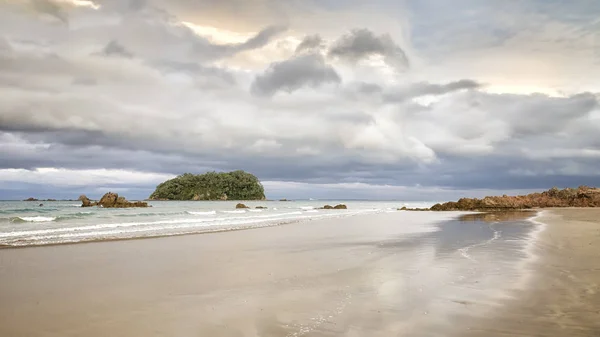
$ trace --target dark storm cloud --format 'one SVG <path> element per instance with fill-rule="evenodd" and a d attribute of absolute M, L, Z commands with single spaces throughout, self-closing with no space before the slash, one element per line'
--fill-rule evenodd
<path fill-rule="evenodd" d="M 460 90 L 467 89 L 476 89 L 481 87 L 482 85 L 472 80 L 465 79 L 445 84 L 418 83 L 405 88 L 389 91 L 384 96 L 384 100 L 388 102 L 401 102 L 413 98 L 428 95 L 441 95 Z"/>
<path fill-rule="evenodd" d="M 329 50 L 329 56 L 355 62 L 359 61 L 374 55 L 379 55 L 384 57 L 385 62 L 392 66 L 399 68 L 403 68 L 408 67 L 409 61 L 405 53 L 401 47 L 397 45 L 389 35 L 385 34 L 377 36 L 371 31 L 367 29 L 357 29 L 343 36 L 336 41 Z"/>
<path fill-rule="evenodd" d="M 281 62 L 273 63 L 263 74 L 257 76 L 251 86 L 251 90 L 254 94 L 270 96 L 281 90 L 289 93 L 299 89 L 305 86 L 317 87 L 322 84 L 327 83 L 341 83 L 341 78 L 333 67 L 327 64 L 322 56 L 317 54 L 311 54 L 309 55 L 300 56 Z"/>
<path fill-rule="evenodd" d="M 306 36 L 296 48 L 295 52 L 298 53 L 305 51 L 313 51 L 322 47 L 323 46 L 323 42 L 322 38 L 318 35 L 308 35 L 310 36 Z"/>

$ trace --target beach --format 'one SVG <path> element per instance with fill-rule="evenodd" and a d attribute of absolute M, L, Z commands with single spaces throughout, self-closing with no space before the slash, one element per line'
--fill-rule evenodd
<path fill-rule="evenodd" d="M 471 325 L 465 336 L 590 336 L 600 336 L 600 209 L 590 208 L 561 208 L 542 211 L 542 215 L 535 220 L 545 224 L 546 228 L 540 233 L 534 247 L 534 252 L 538 257 L 531 267 L 533 272 L 531 280 L 527 286 L 514 292 L 511 299 L 506 302 L 505 307 L 492 316 Z"/>
<path fill-rule="evenodd" d="M 58 245 L 0 250 L 0 336 L 392 336 L 598 336 L 600 331 L 600 268 L 598 264 L 600 241 L 600 211 L 595 209 L 545 209 L 533 222 L 522 218 L 469 217 L 459 220 L 456 212 L 392 212 L 323 219 L 247 230 L 143 239 Z"/>

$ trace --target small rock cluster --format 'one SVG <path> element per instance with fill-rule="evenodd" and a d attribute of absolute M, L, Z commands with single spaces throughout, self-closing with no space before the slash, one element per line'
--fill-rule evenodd
<path fill-rule="evenodd" d="M 149 207 L 148 202 L 137 201 L 131 202 L 120 196 L 116 193 L 108 192 L 97 202 L 93 202 L 86 195 L 82 195 L 77 199 L 82 202 L 82 207 L 89 207 L 96 206 L 106 208 L 120 208 L 143 207 Z"/>

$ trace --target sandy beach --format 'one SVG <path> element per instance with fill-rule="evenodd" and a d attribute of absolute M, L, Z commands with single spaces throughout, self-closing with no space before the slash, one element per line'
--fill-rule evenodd
<path fill-rule="evenodd" d="M 600 209 L 569 208 L 544 210 L 537 220 L 547 225 L 540 234 L 533 250 L 538 258 L 531 266 L 533 275 L 528 286 L 513 293 L 512 298 L 505 303 L 505 307 L 492 316 L 470 325 L 466 336 L 550 336 L 554 337 L 571 336 L 600 336 Z"/>
<path fill-rule="evenodd" d="M 403 212 L 322 220 L 253 230 L 199 235 L 0 250 L 0 336 L 393 336 L 598 336 L 600 332 L 600 249 L 600 209 L 562 209 L 544 211 L 537 221 L 547 224 L 530 250 L 538 258 L 529 260 L 514 243 L 524 237 L 519 223 L 498 226 L 496 217 L 487 218 L 488 222 L 450 221 L 457 213 Z M 443 223 L 444 231 L 438 231 L 427 223 Z"/>

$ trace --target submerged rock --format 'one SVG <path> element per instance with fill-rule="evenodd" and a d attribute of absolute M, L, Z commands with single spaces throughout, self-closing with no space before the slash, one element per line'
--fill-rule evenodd
<path fill-rule="evenodd" d="M 347 206 L 343 204 L 339 204 L 335 206 L 327 205 L 325 205 L 319 209 L 347 209 Z"/>
<path fill-rule="evenodd" d="M 244 204 L 240 203 L 239 202 L 236 206 L 236 209 L 243 209 L 250 208 Z"/>
<path fill-rule="evenodd" d="M 254 208 L 259 209 L 267 209 L 267 207 L 263 206 L 257 206 Z"/>

